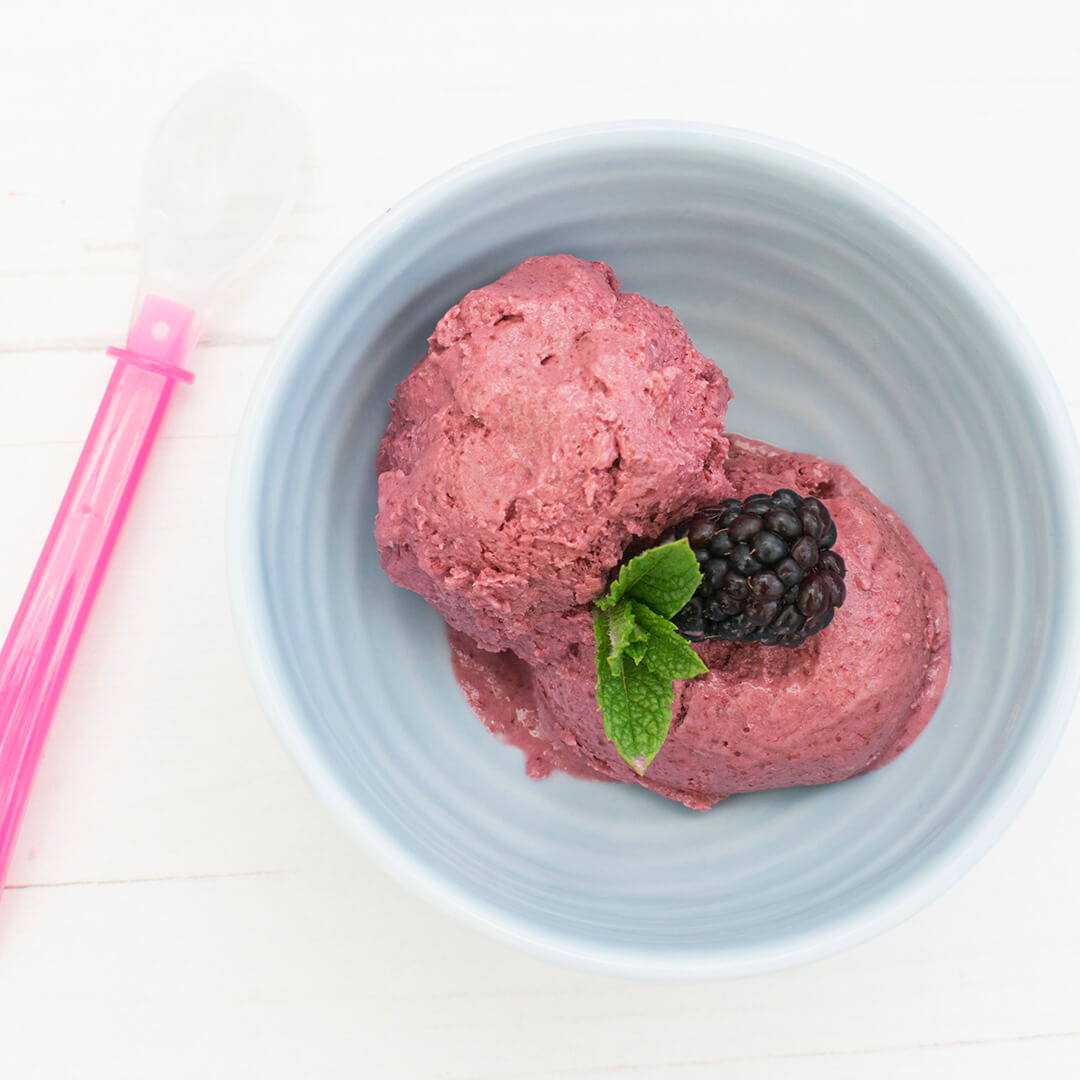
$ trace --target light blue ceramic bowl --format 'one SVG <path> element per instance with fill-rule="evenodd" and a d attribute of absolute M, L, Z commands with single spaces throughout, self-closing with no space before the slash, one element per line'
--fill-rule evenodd
<path fill-rule="evenodd" d="M 804 151 L 753 135 L 699 126 L 638 124 L 570 131 L 522 143 L 459 168 L 406 200 L 357 238 L 307 295 L 280 340 L 253 407 L 238 457 L 230 543 L 237 616 L 258 688 L 283 740 L 316 790 L 374 854 L 421 892 L 502 937 L 559 958 L 628 974 L 728 976 L 774 969 L 825 955 L 890 927 L 942 892 L 989 847 L 1028 797 L 1058 742 L 1075 695 L 1080 605 L 1077 453 L 1066 412 L 1044 363 L 1002 299 L 960 251 L 912 209 L 860 176 Z M 635 788 L 555 778 L 531 783 L 519 752 L 491 738 L 463 701 L 452 676 L 440 619 L 425 603 L 384 578 L 371 533 L 376 504 L 374 460 L 393 388 L 425 352 L 425 340 L 444 309 L 525 257 L 555 251 L 608 261 L 629 288 L 674 308 L 700 349 L 724 367 L 736 395 L 729 414 L 731 429 L 843 462 L 900 512 L 940 567 L 951 595 L 954 657 L 949 691 L 927 731 L 894 765 L 844 784 L 735 798 L 704 815 Z"/>

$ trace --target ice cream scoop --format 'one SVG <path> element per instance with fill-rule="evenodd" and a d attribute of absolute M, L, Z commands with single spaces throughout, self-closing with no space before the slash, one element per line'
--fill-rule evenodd
<path fill-rule="evenodd" d="M 400 385 L 378 459 L 379 509 L 374 530 L 384 568 L 394 582 L 424 595 L 450 625 L 455 669 L 468 700 L 490 728 L 525 750 L 529 775 L 538 778 L 554 769 L 639 784 L 700 810 L 736 793 L 840 781 L 890 761 L 918 736 L 942 697 L 950 665 L 948 606 L 944 583 L 928 556 L 898 516 L 842 466 L 726 432 L 727 382 L 714 363 L 698 352 L 673 312 L 622 288 L 607 265 L 560 255 L 530 258 L 451 308 L 436 327 L 428 353 Z M 705 574 L 671 627 L 694 642 L 707 671 L 675 676 L 670 654 L 652 674 L 627 681 L 617 666 L 607 693 L 596 645 L 615 625 L 596 623 L 593 609 L 630 553 L 686 537 Z M 613 742 L 616 715 L 642 735 Z M 647 646 L 633 661 L 649 669 Z"/>
<path fill-rule="evenodd" d="M 306 126 L 294 105 L 245 74 L 218 74 L 201 81 L 182 96 L 157 129 L 145 160 L 140 213 L 143 264 L 133 315 L 124 347 L 107 350 L 117 363 L 80 458 L 0 656 L 0 888 L 3 882 L 43 742 L 98 588 L 176 383 L 194 379 L 184 366 L 223 287 L 264 252 L 299 191 L 307 147 Z"/>

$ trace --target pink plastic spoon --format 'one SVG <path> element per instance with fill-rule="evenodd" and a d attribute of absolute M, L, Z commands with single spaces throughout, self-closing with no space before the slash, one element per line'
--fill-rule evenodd
<path fill-rule="evenodd" d="M 176 383 L 193 381 L 184 366 L 201 332 L 207 312 L 225 284 L 248 267 L 268 245 L 299 190 L 308 139 L 301 116 L 289 102 L 246 76 L 229 74 L 209 77 L 186 92 L 163 121 L 152 140 L 145 163 L 140 216 L 143 261 L 140 285 L 124 348 L 109 348 L 117 363 L 73 476 L 0 655 L 0 884 L 2 888 L 33 776 L 53 713 L 101 580 Z"/>

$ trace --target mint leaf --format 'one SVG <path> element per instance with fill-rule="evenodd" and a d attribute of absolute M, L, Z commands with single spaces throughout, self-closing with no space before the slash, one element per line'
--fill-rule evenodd
<path fill-rule="evenodd" d="M 670 679 L 690 679 L 709 670 L 687 640 L 680 635 L 672 623 L 637 601 L 629 601 L 639 632 L 644 632 L 649 640 L 643 660 L 654 674 Z"/>
<path fill-rule="evenodd" d="M 608 630 L 612 647 L 609 663 L 614 673 L 618 660 L 625 654 L 631 657 L 635 663 L 641 663 L 648 645 L 648 633 L 638 625 L 632 601 L 622 601 L 606 617 L 608 621 Z"/>
<path fill-rule="evenodd" d="M 670 620 L 689 601 L 703 579 L 696 558 L 686 539 L 650 549 L 626 563 L 604 597 L 595 602 L 594 633 L 596 642 L 597 700 L 602 712 L 605 736 L 613 742 L 620 755 L 642 776 L 662 746 L 670 729 L 675 679 L 692 678 L 708 670 Z"/>
<path fill-rule="evenodd" d="M 604 731 L 619 753 L 639 775 L 643 774 L 664 743 L 671 723 L 671 708 L 674 698 L 673 681 L 651 671 L 647 662 L 639 664 L 627 662 L 625 656 L 614 657 L 605 616 L 599 613 L 594 621 L 597 655 L 597 699 L 603 713 Z"/>
<path fill-rule="evenodd" d="M 672 618 L 690 599 L 703 579 L 695 556 L 688 542 L 684 539 L 652 548 L 635 557 L 622 567 L 616 581 L 612 583 L 606 595 L 597 601 L 597 607 L 603 610 L 610 610 L 625 598 L 639 601 L 661 616 Z"/>

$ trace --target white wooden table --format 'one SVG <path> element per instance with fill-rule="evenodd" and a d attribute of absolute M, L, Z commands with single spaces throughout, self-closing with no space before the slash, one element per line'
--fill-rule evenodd
<path fill-rule="evenodd" d="M 953 234 L 997 281 L 1036 337 L 1080 417 L 1080 191 L 1076 136 L 1080 52 L 1062 0 L 1028 0 L 1022 5 L 955 0 L 910 3 L 549 0 L 545 4 L 196 0 L 160 9 L 130 0 L 23 4 L 4 5 L 0 28 L 0 624 L 12 616 L 111 368 L 104 351 L 124 330 L 137 266 L 132 216 L 143 146 L 156 120 L 188 82 L 217 67 L 250 61 L 296 98 L 313 124 L 312 190 L 282 239 L 194 358 L 195 388 L 177 395 L 55 720 L 0 912 L 0 1076 L 6 1078 L 359 1077 L 439 1080 L 725 1078 L 1072 1077 L 1080 1073 L 1080 872 L 1071 835 L 1080 816 L 1080 734 L 1075 725 L 1033 801 L 994 852 L 947 896 L 901 928 L 851 953 L 793 972 L 728 984 L 645 984 L 575 973 L 498 945 L 412 897 L 350 843 L 299 779 L 259 710 L 236 646 L 225 586 L 223 527 L 230 455 L 250 389 L 273 335 L 315 274 L 372 217 L 424 179 L 467 156 L 518 136 L 585 120 L 658 115 L 724 122 L 790 138 L 842 159 L 894 188 Z"/>

